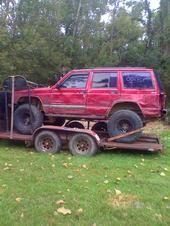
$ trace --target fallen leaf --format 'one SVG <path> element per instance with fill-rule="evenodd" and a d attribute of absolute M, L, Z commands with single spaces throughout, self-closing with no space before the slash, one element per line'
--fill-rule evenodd
<path fill-rule="evenodd" d="M 107 184 L 110 182 L 107 180 L 105 180 L 104 183 Z"/>
<path fill-rule="evenodd" d="M 83 209 L 81 208 L 80 208 L 76 211 L 76 215 L 79 215 L 83 213 Z"/>
<path fill-rule="evenodd" d="M 68 179 L 72 179 L 74 177 L 70 175 L 67 176 Z"/>
<path fill-rule="evenodd" d="M 63 207 L 60 208 L 59 209 L 58 207 L 57 212 L 62 214 L 65 215 L 69 214 L 70 215 L 72 213 L 70 209 L 67 209 Z"/>
<path fill-rule="evenodd" d="M 168 200 L 169 198 L 165 196 L 164 198 L 163 196 L 163 200 Z"/>
<path fill-rule="evenodd" d="M 168 171 L 168 169 L 166 168 L 163 169 L 166 171 Z"/>
<path fill-rule="evenodd" d="M 66 168 L 68 168 L 68 163 L 63 163 L 62 165 Z"/>
<path fill-rule="evenodd" d="M 23 172 L 24 170 L 25 169 L 20 169 L 20 172 Z"/>
<path fill-rule="evenodd" d="M 24 213 L 22 212 L 20 216 L 22 219 L 24 217 Z"/>
<path fill-rule="evenodd" d="M 160 176 L 165 176 L 165 174 L 166 173 L 162 172 L 161 171 Z"/>
<path fill-rule="evenodd" d="M 116 195 L 118 195 L 122 194 L 120 190 L 116 189 L 115 190 Z"/>
<path fill-rule="evenodd" d="M 127 170 L 128 174 L 132 174 L 132 173 L 129 169 L 128 172 Z"/>
<path fill-rule="evenodd" d="M 67 192 L 70 192 L 70 189 L 67 189 Z"/>
<path fill-rule="evenodd" d="M 65 201 L 63 200 L 59 200 L 55 203 L 58 205 L 66 204 L 65 203 Z"/>
<path fill-rule="evenodd" d="M 145 160 L 146 159 L 142 159 L 140 160 L 144 162 Z"/>
<path fill-rule="evenodd" d="M 18 196 L 15 200 L 17 200 L 15 201 L 19 203 L 21 200 L 20 196 L 19 198 Z"/>
<path fill-rule="evenodd" d="M 86 165 L 84 163 L 81 167 L 85 169 L 88 169 Z"/>
<path fill-rule="evenodd" d="M 118 178 L 115 179 L 118 181 L 120 181 L 122 179 L 118 177 Z"/>
<path fill-rule="evenodd" d="M 5 171 L 11 169 L 9 167 L 5 167 L 3 170 Z"/>
<path fill-rule="evenodd" d="M 53 169 L 55 166 L 55 164 L 52 164 Z"/>

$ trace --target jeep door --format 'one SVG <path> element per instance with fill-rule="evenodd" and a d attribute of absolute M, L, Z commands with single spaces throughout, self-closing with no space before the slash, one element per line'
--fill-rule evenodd
<path fill-rule="evenodd" d="M 93 72 L 91 75 L 91 82 L 90 86 L 88 90 L 87 99 L 87 108 L 88 114 L 98 118 L 105 118 L 109 110 L 114 102 L 118 99 L 120 95 L 119 91 L 118 72 L 116 71 L 96 71 L 98 72 Z"/>
<path fill-rule="evenodd" d="M 51 104 L 52 114 L 67 115 L 67 116 L 71 115 L 72 116 L 76 115 L 81 115 L 86 113 L 86 86 L 88 78 L 88 74 L 87 72 L 85 73 L 77 73 L 72 74 L 69 76 L 60 84 L 52 90 L 52 99 Z"/>

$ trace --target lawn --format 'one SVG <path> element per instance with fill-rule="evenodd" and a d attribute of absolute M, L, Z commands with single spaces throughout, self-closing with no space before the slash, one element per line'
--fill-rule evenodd
<path fill-rule="evenodd" d="M 153 226 L 160 225 L 170 225 L 170 132 L 165 126 L 159 133 L 165 146 L 165 152 L 156 154 L 114 151 L 101 152 L 94 157 L 87 158 L 71 156 L 68 152 L 63 152 L 57 155 L 45 155 L 36 153 L 33 149 L 25 148 L 23 144 L 11 142 L 1 142 L 0 149 L 0 169 L 1 173 L 0 180 L 0 226 L 8 225 L 39 226 L 55 225 L 59 226 L 80 225 L 95 226 L 125 225 L 140 226 L 149 225 Z"/>

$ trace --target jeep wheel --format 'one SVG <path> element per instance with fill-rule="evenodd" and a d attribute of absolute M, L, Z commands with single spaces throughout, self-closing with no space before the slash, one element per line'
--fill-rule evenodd
<path fill-rule="evenodd" d="M 39 109 L 35 106 L 33 105 L 29 106 L 29 104 L 23 104 L 18 107 L 14 113 L 14 128 L 19 132 L 23 134 L 32 134 L 34 130 L 41 126 L 43 122 L 43 115 Z"/>
<path fill-rule="evenodd" d="M 143 123 L 141 119 L 138 114 L 130 110 L 120 110 L 113 113 L 109 121 L 108 122 L 108 132 L 110 137 L 115 136 L 121 134 L 127 133 L 131 131 L 136 130 L 143 127 Z M 135 141 L 141 136 L 141 132 L 139 132 L 132 135 L 122 138 L 118 139 L 117 141 L 125 143 L 130 143 Z"/>

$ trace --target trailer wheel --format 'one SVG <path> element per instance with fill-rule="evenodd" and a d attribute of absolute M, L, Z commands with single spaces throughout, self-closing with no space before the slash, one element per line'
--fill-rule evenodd
<path fill-rule="evenodd" d="M 39 133 L 37 134 L 39 135 L 36 135 L 34 142 L 35 149 L 39 152 L 44 153 L 59 153 L 61 149 L 61 140 L 57 134 L 53 132 L 49 131 L 43 131 Z"/>
<path fill-rule="evenodd" d="M 114 112 L 108 122 L 108 132 L 110 137 L 115 136 L 121 134 L 127 133 L 131 131 L 136 130 L 143 127 L 143 123 L 141 119 L 138 114 L 130 110 L 120 110 L 115 112 Z M 124 143 L 130 143 L 135 141 L 141 136 L 141 132 L 136 132 L 138 133 L 135 133 L 126 137 L 118 139 L 117 141 Z"/>
<path fill-rule="evenodd" d="M 65 126 L 70 128 L 74 128 L 85 129 L 84 125 L 81 123 L 77 121 L 70 121 L 68 122 L 67 122 Z"/>
<path fill-rule="evenodd" d="M 107 123 L 105 122 L 98 122 L 93 125 L 91 130 L 95 131 L 106 132 L 107 132 Z"/>
<path fill-rule="evenodd" d="M 74 155 L 86 156 L 90 156 L 95 155 L 98 149 L 98 146 L 94 139 L 89 135 L 87 134 L 83 134 L 84 133 L 80 134 L 76 134 L 70 139 L 69 144 L 69 148 L 70 152 Z"/>
<path fill-rule="evenodd" d="M 23 104 L 19 106 L 14 113 L 14 128 L 19 132 L 23 134 L 29 134 L 33 133 L 33 131 L 42 125 L 43 121 L 43 115 L 41 111 L 35 106 L 33 105 L 29 106 L 29 104 Z M 31 122 L 31 116 L 32 118 L 32 125 Z M 30 115 L 30 111 L 31 109 L 31 113 Z"/>

